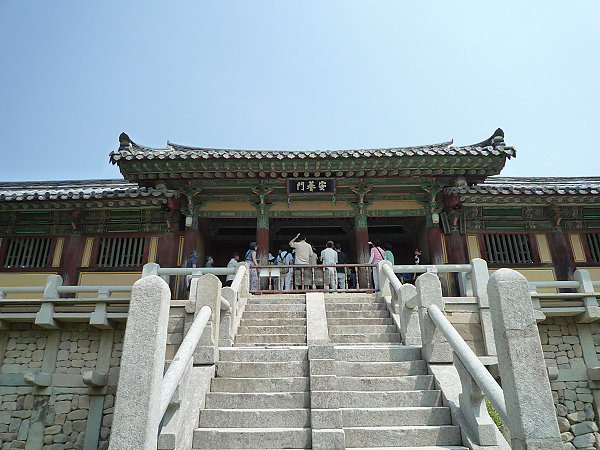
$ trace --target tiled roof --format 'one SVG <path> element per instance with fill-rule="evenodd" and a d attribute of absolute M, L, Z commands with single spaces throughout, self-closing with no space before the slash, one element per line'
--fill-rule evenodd
<path fill-rule="evenodd" d="M 506 146 L 502 138 L 497 137 L 472 146 L 454 147 L 452 141 L 437 144 L 408 147 L 400 147 L 373 149 L 345 150 L 316 150 L 298 151 L 276 150 L 241 150 L 202 148 L 192 147 L 168 143 L 166 148 L 153 148 L 144 146 L 131 142 L 122 142 L 119 150 L 111 152 L 110 159 L 112 163 L 116 165 L 119 161 L 144 160 L 215 159 L 281 159 L 354 158 L 406 156 L 478 156 L 503 155 L 509 158 L 517 155 L 514 147 Z"/>
<path fill-rule="evenodd" d="M 596 195 L 600 194 L 600 177 L 579 177 L 575 178 L 557 177 L 488 177 L 486 181 L 477 185 L 452 188 L 452 193 L 465 194 L 483 194 L 506 195 Z"/>
<path fill-rule="evenodd" d="M 112 198 L 125 198 L 171 196 L 175 195 L 174 191 L 163 190 L 147 187 L 141 187 L 136 184 L 123 180 L 78 180 L 74 181 L 20 182 L 0 182 L 0 201 L 60 200 L 78 200 Z"/>

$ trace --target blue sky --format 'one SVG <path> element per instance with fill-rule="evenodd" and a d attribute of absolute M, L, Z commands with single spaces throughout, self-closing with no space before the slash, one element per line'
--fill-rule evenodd
<path fill-rule="evenodd" d="M 118 148 L 118 135 L 125 130 L 139 144 L 164 148 L 167 141 L 197 147 L 306 150 L 372 148 L 429 144 L 453 139 L 456 145 L 468 145 L 488 138 L 498 126 L 505 130 L 507 144 L 517 147 L 517 158 L 508 162 L 502 174 L 508 176 L 600 176 L 597 132 L 600 114 L 600 4 L 597 0 L 569 2 L 547 1 L 456 2 L 438 1 L 302 1 L 214 1 L 105 1 L 101 2 L 0 0 L 0 140 L 2 151 L 0 181 L 120 178 L 119 170 L 107 162 L 109 153 Z"/>

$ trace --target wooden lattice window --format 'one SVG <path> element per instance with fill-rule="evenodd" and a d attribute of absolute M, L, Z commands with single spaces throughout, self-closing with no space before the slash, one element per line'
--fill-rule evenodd
<path fill-rule="evenodd" d="M 487 234 L 485 237 L 485 242 L 489 263 L 519 264 L 532 263 L 531 251 L 529 242 L 529 238 L 527 234 Z"/>
<path fill-rule="evenodd" d="M 597 262 L 595 263 L 600 263 L 600 233 L 596 233 L 594 234 L 587 234 L 588 243 L 590 250 L 592 261 Z"/>
<path fill-rule="evenodd" d="M 22 239 L 14 239 L 10 240 L 4 266 L 8 268 L 15 267 L 29 268 L 34 267 L 46 267 L 51 243 L 51 238 L 24 238 Z"/>
<path fill-rule="evenodd" d="M 138 267 L 142 265 L 142 261 L 144 246 L 144 237 L 129 237 L 127 238 L 105 238 L 100 240 L 100 248 L 97 266 L 100 267 Z"/>

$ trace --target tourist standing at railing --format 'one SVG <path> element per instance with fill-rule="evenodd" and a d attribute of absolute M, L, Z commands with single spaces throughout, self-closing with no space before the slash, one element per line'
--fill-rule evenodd
<path fill-rule="evenodd" d="M 392 252 L 392 245 L 388 243 L 384 243 L 383 247 L 385 251 L 386 260 L 391 262 L 392 266 L 396 265 L 395 264 L 395 260 L 394 256 Z M 397 278 L 401 280 L 402 280 L 402 274 L 398 273 L 396 273 Z"/>
<path fill-rule="evenodd" d="M 314 255 L 311 245 L 306 242 L 306 237 L 300 233 L 289 242 L 289 246 L 295 250 L 295 265 L 309 265 L 310 257 Z M 305 268 L 307 269 L 296 269 L 294 275 L 295 285 L 300 286 L 304 289 L 308 289 L 312 284 L 312 276 L 311 269 Z"/>
<path fill-rule="evenodd" d="M 240 256 L 239 252 L 234 252 L 232 256 L 232 257 L 227 265 L 227 269 L 232 269 L 236 272 L 239 262 Z M 229 287 L 233 284 L 232 283 L 235 278 L 235 274 L 228 274 L 226 277 L 225 287 Z"/>
<path fill-rule="evenodd" d="M 428 259 L 423 255 L 422 254 L 422 250 L 420 247 L 416 247 L 414 251 L 415 257 L 414 255 L 414 259 L 415 265 L 429 265 L 430 263 Z M 419 273 L 415 273 L 412 277 L 413 281 L 416 281 L 416 278 L 421 274 Z"/>
<path fill-rule="evenodd" d="M 205 266 L 206 268 L 210 268 L 214 267 L 214 260 L 212 256 L 207 256 L 206 259 Z"/>
<path fill-rule="evenodd" d="M 374 239 L 373 242 L 368 242 L 369 245 L 371 245 L 371 254 L 369 264 L 376 264 L 381 261 L 386 259 L 385 255 L 385 251 L 381 248 L 379 239 Z M 372 272 L 373 275 L 374 289 L 378 291 L 379 286 L 379 282 L 376 268 Z"/>
<path fill-rule="evenodd" d="M 250 247 L 246 253 L 245 258 L 246 262 L 251 266 L 258 266 L 257 258 L 257 254 L 258 244 L 255 242 L 251 242 L 249 247 Z M 259 288 L 259 282 L 258 273 L 257 269 L 251 267 L 249 273 L 249 287 L 250 291 L 257 291 Z"/>
<path fill-rule="evenodd" d="M 347 267 L 337 267 L 337 284 L 339 289 L 346 289 L 346 275 Z M 345 253 L 341 251 L 342 247 L 339 243 L 334 245 L 334 248 L 337 253 L 337 265 L 344 265 L 348 263 L 347 257 Z"/>
<path fill-rule="evenodd" d="M 189 268 L 197 268 L 199 265 L 198 258 L 200 254 L 197 250 L 193 250 L 190 255 L 190 258 L 187 263 L 186 267 Z M 191 284 L 192 276 L 193 275 L 187 275 L 186 278 L 187 289 L 189 292 Z"/>
<path fill-rule="evenodd" d="M 285 244 L 282 244 L 280 248 L 279 253 L 275 261 L 275 265 L 291 265 L 293 261 L 293 257 L 288 248 Z M 292 273 L 292 269 L 283 268 L 280 275 L 279 280 L 279 290 L 291 290 Z M 283 272 L 287 270 L 286 274 Z"/>
<path fill-rule="evenodd" d="M 338 261 L 338 253 L 334 249 L 334 242 L 330 240 L 327 242 L 326 247 L 321 253 L 321 257 L 322 263 L 324 267 L 324 289 L 336 289 L 337 279 L 335 266 Z"/>

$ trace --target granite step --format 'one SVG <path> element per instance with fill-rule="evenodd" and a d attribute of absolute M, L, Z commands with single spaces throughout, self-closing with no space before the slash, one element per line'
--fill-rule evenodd
<path fill-rule="evenodd" d="M 306 325 L 302 326 L 273 325 L 269 326 L 248 326 L 244 324 L 239 327 L 238 331 L 238 335 L 242 335 L 281 334 L 301 334 L 306 335 Z"/>
<path fill-rule="evenodd" d="M 252 392 L 248 393 L 214 392 L 208 392 L 206 399 L 206 409 L 213 409 L 293 409 L 306 408 L 310 407 L 310 392 Z"/>
<path fill-rule="evenodd" d="M 194 431 L 193 446 L 193 450 L 240 449 L 310 449 L 312 446 L 312 432 L 310 428 L 202 428 L 198 428 Z"/>
<path fill-rule="evenodd" d="M 458 446 L 462 443 L 460 429 L 459 427 L 451 425 L 446 425 L 442 426 L 412 426 L 404 427 L 400 426 L 382 427 L 352 427 L 344 428 L 346 443 L 347 448 L 365 447 L 366 446 L 385 447 L 386 445 L 397 446 L 413 446 L 419 448 L 426 446 Z"/>
<path fill-rule="evenodd" d="M 306 319 L 306 310 L 284 311 L 278 311 L 276 312 L 267 310 L 265 311 L 250 311 L 246 310 L 243 315 L 244 320 L 275 319 L 273 318 L 292 319 L 297 319 L 301 318 Z"/>
<path fill-rule="evenodd" d="M 340 390 L 345 391 L 406 391 L 434 389 L 434 379 L 432 375 L 412 375 L 410 376 L 380 377 L 361 377 L 357 376 L 345 377 L 338 377 L 338 385 Z"/>
<path fill-rule="evenodd" d="M 335 345 L 336 360 L 350 362 L 395 362 L 421 360 L 421 347 L 401 345 L 387 345 L 383 344 L 379 346 L 367 345 Z"/>
<path fill-rule="evenodd" d="M 219 349 L 220 362 L 229 361 L 241 363 L 246 362 L 299 362 L 307 360 L 307 348 L 298 347 L 280 348 L 247 348 L 223 347 Z"/>
<path fill-rule="evenodd" d="M 417 390 L 413 391 L 341 391 L 338 393 L 340 404 L 345 408 L 378 408 L 405 407 L 428 406 L 426 407 L 442 406 L 440 391 L 434 390 Z"/>
<path fill-rule="evenodd" d="M 255 304 L 247 304 L 244 313 L 251 312 L 262 312 L 266 311 L 273 312 L 300 312 L 306 310 L 306 305 L 298 303 L 287 304 L 273 303 L 275 304 L 261 303 L 257 303 Z"/>
<path fill-rule="evenodd" d="M 342 310 L 326 311 L 326 316 L 328 320 L 331 318 L 359 318 L 357 319 L 366 318 L 389 318 L 389 312 L 386 310 L 380 309 L 382 310 L 364 310 L 360 311 Z"/>
<path fill-rule="evenodd" d="M 325 308 L 326 312 L 341 311 L 360 311 L 387 310 L 385 303 L 325 303 Z"/>
<path fill-rule="evenodd" d="M 370 343 L 393 342 L 401 342 L 400 334 L 396 333 L 361 333 L 359 334 L 330 334 L 330 340 L 334 343 Z"/>
<path fill-rule="evenodd" d="M 380 362 L 344 361 L 336 361 L 335 365 L 336 375 L 341 376 L 374 377 L 382 377 L 410 375 L 427 375 L 427 367 L 425 361 L 421 360 L 414 361 Z"/>
<path fill-rule="evenodd" d="M 396 333 L 399 331 L 395 325 L 358 324 L 344 325 L 333 325 L 329 324 L 328 328 L 329 334 L 356 334 L 367 333 L 371 334 L 378 333 Z"/>
<path fill-rule="evenodd" d="M 242 319 L 240 323 L 240 327 L 249 326 L 306 326 L 306 318 L 294 318 L 268 317 L 270 318 L 256 319 Z"/>
<path fill-rule="evenodd" d="M 236 377 L 241 378 L 254 377 L 265 378 L 274 377 L 278 378 L 285 377 L 299 377 L 308 376 L 308 371 L 309 367 L 307 361 L 271 362 L 246 362 L 224 361 L 217 362 L 217 377 Z"/>
<path fill-rule="evenodd" d="M 367 427 L 388 426 L 412 426 L 435 425 L 446 425 L 451 423 L 451 417 L 449 408 L 445 407 L 426 407 L 419 406 L 415 407 L 400 407 L 378 408 L 341 408 L 343 427 L 352 427 L 363 426 Z"/>
<path fill-rule="evenodd" d="M 212 379 L 211 386 L 211 392 L 251 393 L 266 392 L 295 392 L 308 391 L 310 386 L 308 377 L 294 377 L 250 378 L 240 378 L 219 377 Z"/>
<path fill-rule="evenodd" d="M 200 416 L 199 427 L 206 428 L 254 428 L 258 424 L 264 427 L 275 428 L 305 428 L 310 427 L 310 408 L 287 409 L 275 408 L 273 409 L 206 409 L 202 410 Z"/>
<path fill-rule="evenodd" d="M 328 318 L 327 322 L 329 326 L 354 325 L 362 325 L 366 326 L 375 325 L 393 325 L 394 323 L 392 319 L 383 317 L 379 318 L 364 318 Z"/>
<path fill-rule="evenodd" d="M 263 346 L 265 345 L 282 344 L 286 345 L 293 344 L 306 345 L 306 334 L 268 334 L 270 335 L 262 334 L 254 335 L 238 334 L 235 339 L 235 345 L 239 346 L 244 345 L 259 345 Z"/>

